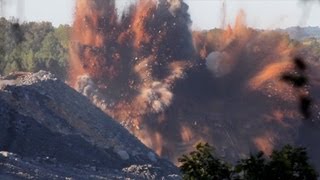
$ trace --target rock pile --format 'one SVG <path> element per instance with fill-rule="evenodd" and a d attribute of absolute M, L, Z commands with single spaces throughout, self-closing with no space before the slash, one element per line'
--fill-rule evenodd
<path fill-rule="evenodd" d="M 0 156 L 0 178 L 9 178 L 20 177 L 28 179 L 64 179 L 68 178 L 74 179 L 180 179 L 178 171 L 176 167 L 168 161 L 160 158 L 151 150 L 145 146 L 125 129 L 92 104 L 88 99 L 77 92 L 48 72 L 41 71 L 37 73 L 17 73 L 4 77 L 0 77 Z"/>

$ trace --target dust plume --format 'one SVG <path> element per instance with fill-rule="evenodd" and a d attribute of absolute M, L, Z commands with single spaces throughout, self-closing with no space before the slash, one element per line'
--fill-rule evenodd
<path fill-rule="evenodd" d="M 225 28 L 226 22 L 227 12 L 226 8 L 227 10 L 226 0 L 223 0 L 221 10 L 221 15 L 220 19 L 221 17 L 220 21 L 221 23 L 220 28 L 223 29 Z"/>
<path fill-rule="evenodd" d="M 195 89 L 187 93 L 187 97 L 191 97 L 193 93 L 198 95 L 194 97 L 198 99 L 203 99 L 201 103 L 190 103 L 197 107 L 202 107 L 201 113 L 213 111 L 218 112 L 217 117 L 210 115 L 202 120 L 197 121 L 197 126 L 188 123 L 195 134 L 210 141 L 218 147 L 232 147 L 234 150 L 227 149 L 221 150 L 220 154 L 225 155 L 229 158 L 238 154 L 241 158 L 241 152 L 251 152 L 253 147 L 268 153 L 269 153 L 275 148 L 287 143 L 294 143 L 298 134 L 298 130 L 302 123 L 303 118 L 299 112 L 299 97 L 297 96 L 296 89 L 291 85 L 282 81 L 282 76 L 287 72 L 296 72 L 292 61 L 300 52 L 301 46 L 295 44 L 287 34 L 275 31 L 256 30 L 251 28 L 246 25 L 246 13 L 240 9 L 236 21 L 233 25 L 226 25 L 224 29 L 215 29 L 205 32 L 194 32 L 193 35 L 194 44 L 198 54 L 199 59 L 203 61 L 198 69 L 193 72 L 194 78 L 187 79 L 188 83 L 203 90 L 202 92 Z M 206 129 L 201 126 L 207 126 L 210 124 L 208 119 L 213 119 L 220 124 L 218 128 L 224 128 L 225 132 L 216 133 L 217 129 L 213 130 L 209 129 L 207 133 L 214 134 L 210 137 L 200 133 Z M 202 78 L 203 84 L 196 82 L 196 78 Z M 201 93 L 206 94 L 204 98 L 199 98 Z M 309 93 L 304 88 L 302 93 Z M 206 107 L 199 105 L 204 103 Z M 243 140 L 247 138 L 251 141 Z"/>

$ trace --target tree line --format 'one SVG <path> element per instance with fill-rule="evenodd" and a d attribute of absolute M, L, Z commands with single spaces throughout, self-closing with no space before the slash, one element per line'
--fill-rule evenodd
<path fill-rule="evenodd" d="M 60 25 L 59 27 L 55 27 L 49 22 L 28 22 L 20 23 L 15 19 L 8 20 L 4 18 L 0 18 L 0 75 L 6 75 L 14 71 L 22 71 L 35 72 L 41 70 L 48 70 L 55 74 L 62 79 L 66 79 L 66 71 L 68 64 L 68 50 L 70 25 Z"/>

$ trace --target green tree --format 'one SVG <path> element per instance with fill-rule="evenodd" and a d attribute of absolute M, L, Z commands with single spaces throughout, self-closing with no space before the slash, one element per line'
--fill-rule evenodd
<path fill-rule="evenodd" d="M 196 151 L 191 152 L 189 155 L 183 155 L 180 159 L 179 157 L 178 161 L 183 164 L 180 167 L 181 172 L 182 170 L 183 175 L 183 179 L 194 180 L 198 179 L 205 180 L 219 180 L 230 179 L 231 175 L 231 173 L 230 166 L 221 160 L 217 158 L 214 157 L 214 151 L 212 147 L 207 143 L 203 144 L 204 143 L 199 143 L 196 147 Z"/>
<path fill-rule="evenodd" d="M 258 154 L 254 155 L 251 154 L 247 159 L 243 159 L 239 161 L 235 168 L 236 179 L 251 180 L 263 180 L 266 175 L 266 166 L 267 162 L 266 160 L 263 152 L 259 152 Z"/>
<path fill-rule="evenodd" d="M 260 152 L 255 155 L 251 155 L 247 158 L 240 160 L 235 166 L 231 166 L 214 156 L 214 152 L 212 147 L 206 143 L 206 144 L 201 143 L 196 146 L 196 150 L 187 155 L 183 155 L 179 160 L 181 164 L 180 168 L 184 179 L 211 180 L 219 179 L 221 180 L 225 179 L 240 180 L 309 180 L 315 180 L 318 178 L 318 174 L 312 166 L 310 165 L 308 156 L 305 148 L 298 147 L 296 148 L 289 145 L 283 147 L 280 151 L 274 150 L 269 157 L 265 156 L 264 153 Z"/>
<path fill-rule="evenodd" d="M 59 27 L 55 29 L 54 34 L 55 36 L 59 41 L 61 45 L 64 49 L 68 49 L 69 47 L 70 35 L 71 27 L 68 25 L 60 25 Z"/>
<path fill-rule="evenodd" d="M 310 164 L 308 161 L 309 159 L 305 148 L 300 148 L 302 147 L 295 148 L 289 145 L 287 145 L 279 151 L 273 151 L 270 162 L 267 165 L 266 171 L 269 176 L 269 179 L 277 179 L 304 180 L 316 180 L 318 176 L 317 172 L 315 170 Z"/>
<path fill-rule="evenodd" d="M 35 23 L 37 22 L 27 22 L 20 24 L 17 23 L 18 21 L 14 19 L 8 20 L 4 18 L 0 18 L 0 74 L 5 75 L 13 71 L 26 71 L 35 72 L 41 70 L 46 70 L 56 74 L 60 79 L 65 79 L 67 73 L 68 59 L 68 46 L 70 37 L 69 33 L 70 29 L 70 25 L 62 25 L 57 28 L 53 27 L 51 23 L 45 22 Z"/>
<path fill-rule="evenodd" d="M 38 65 L 37 70 L 46 70 L 50 71 L 55 74 L 59 77 L 63 79 L 64 79 L 65 73 L 63 72 L 66 68 L 67 61 L 67 57 L 66 55 L 67 53 L 60 43 L 58 39 L 56 37 L 53 32 L 49 32 L 42 42 L 42 45 L 40 49 L 36 54 L 35 57 L 37 61 Z"/>

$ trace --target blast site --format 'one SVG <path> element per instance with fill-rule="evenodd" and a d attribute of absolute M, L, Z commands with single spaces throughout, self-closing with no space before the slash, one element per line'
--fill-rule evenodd
<path fill-rule="evenodd" d="M 0 137 L 0 179 L 185 179 L 179 170 L 181 164 L 178 159 L 193 150 L 198 142 L 207 142 L 214 147 L 217 156 L 227 162 L 234 163 L 260 151 L 268 155 L 288 144 L 305 147 L 312 165 L 320 172 L 319 140 L 320 134 L 320 26 L 320 20 L 316 26 L 307 25 L 311 18 L 310 9 L 320 6 L 318 1 L 297 1 L 301 7 L 301 15 L 296 18 L 298 23 L 291 27 L 279 28 L 277 23 L 269 28 L 258 28 L 253 26 L 246 10 L 239 8 L 234 12 L 230 12 L 233 1 L 224 0 L 216 1 L 219 17 L 210 17 L 204 12 L 200 17 L 218 22 L 219 26 L 204 30 L 194 27 L 192 6 L 197 2 L 178 0 L 143 0 L 131 1 L 119 9 L 119 0 L 73 0 L 72 21 L 69 25 L 54 26 L 49 22 L 34 22 L 25 20 L 28 0 L 16 4 L 1 0 L 0 29 L 1 34 L 0 79 Z M 16 8 L 16 18 L 5 16 L 12 8 Z"/>

